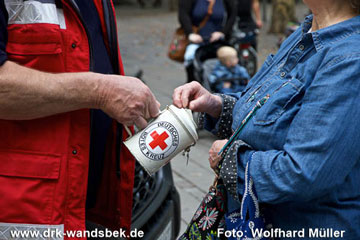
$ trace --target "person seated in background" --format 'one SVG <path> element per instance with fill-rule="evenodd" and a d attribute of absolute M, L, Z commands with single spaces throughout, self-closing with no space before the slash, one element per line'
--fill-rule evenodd
<path fill-rule="evenodd" d="M 187 47 L 184 58 L 185 58 L 184 64 L 187 76 L 187 83 L 195 80 L 193 72 L 194 70 L 193 62 L 196 50 L 202 45 L 215 42 L 231 35 L 236 16 L 236 5 L 234 0 L 214 1 L 216 0 L 181 0 L 179 3 L 179 21 L 187 36 L 190 43 Z M 198 30 L 198 32 L 193 32 L 194 28 L 192 27 L 199 27 L 200 24 L 208 14 L 211 15 L 210 16 L 204 27 Z M 210 3 L 212 3 L 213 7 L 210 13 L 208 12 Z"/>
<path fill-rule="evenodd" d="M 209 78 L 210 86 L 213 86 L 214 91 L 220 93 L 230 93 L 241 92 L 245 87 L 249 81 L 250 77 L 246 69 L 238 64 L 239 60 L 237 55 L 237 51 L 232 47 L 228 46 L 222 46 L 217 51 L 217 55 L 218 61 L 215 66 Z"/>

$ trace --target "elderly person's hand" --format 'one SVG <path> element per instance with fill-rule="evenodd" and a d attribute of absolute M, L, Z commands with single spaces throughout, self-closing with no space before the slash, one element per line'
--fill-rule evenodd
<path fill-rule="evenodd" d="M 173 95 L 173 104 L 179 108 L 188 108 L 196 112 L 204 112 L 216 118 L 220 115 L 222 108 L 222 101 L 221 97 L 212 94 L 203 87 L 197 82 L 193 80 L 193 82 L 183 85 L 175 89 Z"/>
<path fill-rule="evenodd" d="M 103 75 L 102 83 L 100 86 L 99 107 L 110 116 L 119 122 L 125 125 L 132 125 L 134 124 L 141 129 L 145 128 L 147 125 L 147 119 L 156 117 L 160 111 L 160 104 L 147 86 L 137 78 L 113 75 Z"/>
<path fill-rule="evenodd" d="M 215 170 L 221 158 L 221 155 L 218 154 L 223 147 L 226 143 L 228 140 L 226 139 L 224 140 L 218 140 L 213 143 L 209 151 L 209 159 L 210 167 Z"/>
<path fill-rule="evenodd" d="M 192 34 L 189 34 L 188 38 L 190 42 L 198 44 L 198 43 L 202 43 L 203 41 L 203 37 L 202 39 L 201 35 L 194 33 L 190 33 Z"/>
<path fill-rule="evenodd" d="M 211 34 L 210 41 L 210 42 L 214 42 L 219 40 L 223 38 L 224 38 L 224 33 L 220 32 L 214 32 Z"/>

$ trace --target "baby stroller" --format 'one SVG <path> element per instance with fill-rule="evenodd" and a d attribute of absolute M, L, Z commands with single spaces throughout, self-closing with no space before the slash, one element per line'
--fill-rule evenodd
<path fill-rule="evenodd" d="M 228 78 L 224 79 L 220 78 L 213 82 L 209 81 L 209 77 L 211 74 L 215 66 L 218 61 L 216 53 L 219 48 L 223 46 L 232 46 L 227 43 L 223 41 L 218 41 L 218 42 L 206 44 L 198 48 L 195 54 L 194 60 L 193 65 L 194 63 L 194 76 L 195 80 L 199 82 L 203 87 L 210 91 L 214 93 L 220 93 L 218 87 L 222 82 L 226 81 L 231 83 L 234 88 L 234 92 L 238 91 L 246 86 L 248 79 L 244 78 Z"/>
<path fill-rule="evenodd" d="M 242 86 L 244 89 L 249 79 L 240 78 L 226 79 L 218 79 L 214 82 L 209 82 L 209 77 L 218 61 L 216 53 L 219 48 L 223 46 L 232 46 L 224 41 L 217 41 L 219 42 L 210 43 L 202 46 L 198 48 L 195 54 L 194 61 L 193 60 L 194 68 L 194 76 L 195 80 L 199 82 L 202 86 L 211 92 L 218 93 L 217 88 L 220 82 L 227 81 L 231 82 L 232 86 Z M 203 129 L 203 116 L 197 113 L 193 113 L 193 117 L 197 124 L 199 130 Z"/>

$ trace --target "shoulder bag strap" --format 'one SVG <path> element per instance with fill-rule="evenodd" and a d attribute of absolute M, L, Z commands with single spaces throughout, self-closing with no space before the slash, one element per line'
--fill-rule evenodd
<path fill-rule="evenodd" d="M 231 147 L 231 146 L 237 138 L 244 127 L 255 114 L 257 111 L 259 109 L 265 104 L 270 97 L 270 95 L 268 94 L 257 102 L 255 106 L 253 108 L 242 121 L 240 125 L 223 147 L 218 154 L 223 156 L 227 153 L 226 152 L 225 150 Z"/>
<path fill-rule="evenodd" d="M 221 155 L 221 158 L 218 164 L 216 169 L 214 171 L 217 177 L 215 181 L 217 182 L 222 165 L 223 160 L 225 155 L 227 151 L 233 144 L 239 135 L 242 130 L 252 117 L 254 116 L 258 109 L 260 109 L 267 101 L 270 97 L 270 95 L 268 94 L 257 102 L 256 104 L 243 120 L 240 125 L 223 147 L 219 152 L 218 155 Z"/>
<path fill-rule="evenodd" d="M 203 20 L 202 20 L 197 28 L 197 32 L 202 28 L 205 26 L 213 12 L 213 8 L 216 1 L 217 0 L 210 0 L 207 13 Z"/>

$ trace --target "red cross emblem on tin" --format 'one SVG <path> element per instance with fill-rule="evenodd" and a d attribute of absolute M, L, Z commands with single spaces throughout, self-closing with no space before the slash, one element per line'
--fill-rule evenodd
<path fill-rule="evenodd" d="M 168 132 L 163 132 L 160 136 L 157 132 L 156 130 L 149 135 L 153 138 L 153 141 L 148 145 L 153 149 L 154 149 L 158 146 L 163 150 L 165 150 L 167 147 L 168 146 L 165 141 L 169 136 L 167 133 Z"/>

